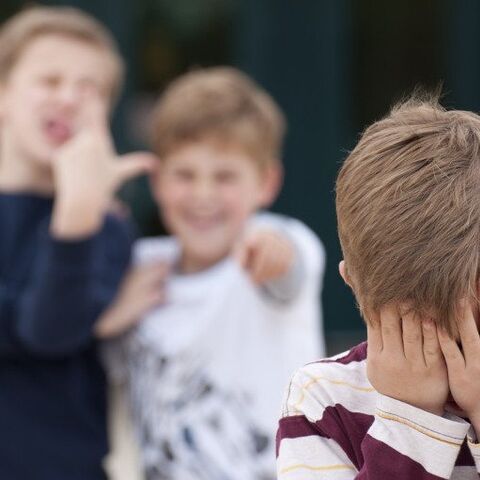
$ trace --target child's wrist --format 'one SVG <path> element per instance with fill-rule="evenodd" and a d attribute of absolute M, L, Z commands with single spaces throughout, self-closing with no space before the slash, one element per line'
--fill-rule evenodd
<path fill-rule="evenodd" d="M 102 208 L 92 208 L 91 204 L 86 202 L 72 201 L 59 198 L 55 203 L 51 224 L 51 231 L 55 237 L 68 239 L 77 238 L 81 238 L 89 236 L 95 233 L 100 229 L 103 222 L 104 212 Z"/>
<path fill-rule="evenodd" d="M 93 328 L 93 334 L 96 338 L 101 339 L 109 338 L 110 337 L 114 336 L 114 329 L 111 324 L 112 322 L 107 319 L 102 319 L 98 321 L 97 322 Z"/>
<path fill-rule="evenodd" d="M 96 322 L 93 327 L 93 332 L 94 336 L 101 339 L 110 337 L 115 336 L 116 332 L 119 323 L 122 323 L 122 321 L 119 322 L 120 313 L 114 304 L 108 308 L 106 312 Z"/>
<path fill-rule="evenodd" d="M 101 339 L 106 339 L 116 337 L 124 333 L 128 330 L 133 327 L 135 317 L 131 316 L 129 312 L 125 312 L 121 305 L 114 305 L 108 309 L 107 313 L 97 321 L 93 328 L 93 333 L 96 338 Z"/>
<path fill-rule="evenodd" d="M 407 403 L 412 406 L 419 409 L 431 414 L 442 417 L 443 416 L 445 411 L 443 407 L 444 406 L 438 406 L 421 404 L 414 402 L 405 402 L 403 403 Z"/>

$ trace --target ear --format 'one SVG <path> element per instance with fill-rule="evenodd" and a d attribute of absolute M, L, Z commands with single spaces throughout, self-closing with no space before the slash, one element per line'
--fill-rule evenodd
<path fill-rule="evenodd" d="M 345 261 L 343 260 L 342 259 L 339 263 L 339 272 L 345 283 L 351 288 L 353 288 L 352 285 L 351 279 L 348 274 L 346 270 Z"/>
<path fill-rule="evenodd" d="M 268 208 L 275 200 L 279 193 L 283 183 L 284 171 L 279 161 L 275 163 L 268 165 L 262 173 L 262 187 L 259 202 L 261 208 Z"/>

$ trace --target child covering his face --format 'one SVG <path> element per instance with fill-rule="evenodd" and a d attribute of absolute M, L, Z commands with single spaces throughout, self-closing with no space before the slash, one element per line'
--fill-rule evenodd
<path fill-rule="evenodd" d="M 339 235 L 344 256 L 339 272 L 353 290 L 367 325 L 368 341 L 336 357 L 307 365 L 294 374 L 287 393 L 277 437 L 278 478 L 282 480 L 330 478 L 375 480 L 391 479 L 420 480 L 477 478 L 480 471 L 480 338 L 479 333 L 480 231 L 480 117 L 470 112 L 445 110 L 433 99 L 412 98 L 369 127 L 346 160 L 338 176 L 336 199 Z"/>

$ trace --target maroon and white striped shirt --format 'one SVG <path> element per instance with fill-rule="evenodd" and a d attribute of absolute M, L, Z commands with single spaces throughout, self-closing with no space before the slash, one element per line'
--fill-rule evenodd
<path fill-rule="evenodd" d="M 475 435 L 473 429 L 467 421 L 447 413 L 441 417 L 380 394 L 369 383 L 366 373 L 366 343 L 362 343 L 348 352 L 332 358 L 309 364 L 297 371 L 288 388 L 277 435 L 277 467 L 279 480 L 386 480 L 397 479 L 420 480 L 449 479 L 461 480 L 478 479 L 480 470 L 480 443 L 474 443 Z"/>

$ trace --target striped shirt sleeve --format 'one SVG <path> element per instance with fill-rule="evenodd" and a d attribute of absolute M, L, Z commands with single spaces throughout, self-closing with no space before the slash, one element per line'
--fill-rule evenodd
<path fill-rule="evenodd" d="M 306 366 L 294 376 L 288 391 L 277 435 L 277 464 L 279 480 L 383 480 L 387 478 L 424 480 L 445 479 L 451 478 L 457 457 L 470 425 L 458 417 L 440 417 L 375 392 L 366 379 L 366 375 L 360 374 L 352 367 L 318 363 Z M 477 448 L 475 460 L 478 467 L 480 460 L 480 448 L 471 445 L 471 450 Z"/>
<path fill-rule="evenodd" d="M 467 437 L 468 441 L 467 440 L 468 447 L 472 456 L 474 460 L 477 472 L 480 478 L 480 442 L 472 426 L 468 433 Z"/>

